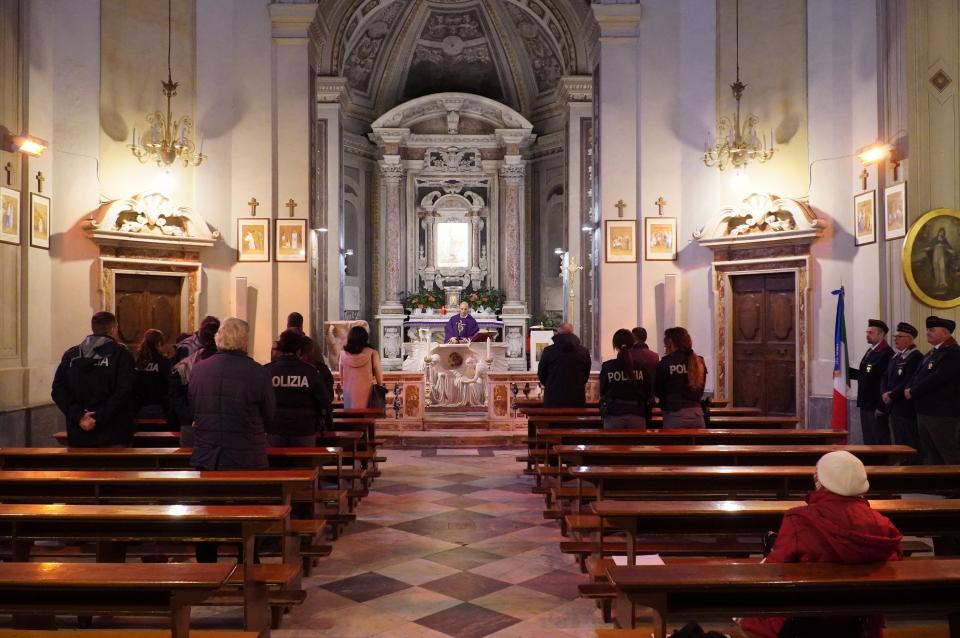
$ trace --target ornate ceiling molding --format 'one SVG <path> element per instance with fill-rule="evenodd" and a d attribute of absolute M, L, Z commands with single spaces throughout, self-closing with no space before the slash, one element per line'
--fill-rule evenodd
<path fill-rule="evenodd" d="M 451 111 L 456 111 L 460 118 L 469 117 L 480 120 L 498 129 L 516 129 L 525 130 L 528 134 L 532 133 L 533 125 L 519 113 L 507 106 L 488 98 L 467 93 L 436 93 L 411 100 L 395 107 L 374 121 L 371 126 L 374 130 L 385 129 L 409 128 L 420 122 L 438 117 L 446 118 Z"/>
<path fill-rule="evenodd" d="M 698 229 L 693 236 L 702 245 L 713 248 L 721 247 L 809 243 L 821 236 L 826 226 L 808 204 L 794 199 L 782 198 L 766 193 L 753 193 L 744 199 L 740 206 L 721 209 L 715 221 L 706 227 Z"/>

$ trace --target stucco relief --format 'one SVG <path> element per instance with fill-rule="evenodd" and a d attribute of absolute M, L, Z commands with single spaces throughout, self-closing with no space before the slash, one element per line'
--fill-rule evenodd
<path fill-rule="evenodd" d="M 528 13 L 513 5 L 507 4 L 507 10 L 517 29 L 533 67 L 534 75 L 538 90 L 542 93 L 554 89 L 563 74 L 563 66 L 544 34 Z"/>

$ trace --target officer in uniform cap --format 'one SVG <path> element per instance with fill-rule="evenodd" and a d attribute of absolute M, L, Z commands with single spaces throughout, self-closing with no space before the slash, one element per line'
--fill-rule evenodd
<path fill-rule="evenodd" d="M 890 444 L 890 434 L 887 417 L 881 397 L 881 382 L 894 351 L 886 341 L 886 335 L 890 330 L 883 321 L 876 319 L 869 319 L 865 337 L 870 347 L 864 355 L 857 369 L 849 368 L 849 378 L 858 381 L 857 406 L 860 411 L 860 420 L 864 445 L 877 445 Z"/>
<path fill-rule="evenodd" d="M 909 323 L 899 322 L 893 336 L 896 353 L 891 359 L 881 382 L 881 395 L 884 406 L 884 410 L 889 417 L 894 443 L 908 446 L 918 450 L 918 454 L 904 463 L 915 464 L 922 462 L 916 416 L 912 403 L 905 398 L 903 393 L 910 379 L 920 364 L 923 355 L 913 342 L 919 331 Z"/>
<path fill-rule="evenodd" d="M 926 339 L 933 347 L 921 361 L 904 392 L 904 396 L 911 401 L 917 414 L 918 427 L 925 464 L 933 465 L 944 464 L 960 464 L 960 347 L 952 335 L 956 325 L 953 320 L 930 315 L 926 321 Z"/>

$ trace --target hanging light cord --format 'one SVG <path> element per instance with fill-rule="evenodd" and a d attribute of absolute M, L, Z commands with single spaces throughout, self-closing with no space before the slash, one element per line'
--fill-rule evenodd
<path fill-rule="evenodd" d="M 739 47 L 739 0 L 736 0 L 736 10 L 735 17 L 736 15 L 735 40 L 736 62 L 736 82 L 740 83 Z"/>
<path fill-rule="evenodd" d="M 168 82 L 172 82 L 171 52 L 172 44 L 172 0 L 168 0 Z"/>

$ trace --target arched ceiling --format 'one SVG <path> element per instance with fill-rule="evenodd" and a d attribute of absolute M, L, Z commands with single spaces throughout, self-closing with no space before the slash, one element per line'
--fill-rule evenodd
<path fill-rule="evenodd" d="M 588 3 L 575 0 L 327 0 L 321 4 L 312 31 L 316 67 L 320 73 L 346 77 L 352 106 L 375 118 L 400 103 L 428 94 L 459 91 L 477 94 L 502 102 L 531 119 L 538 109 L 551 105 L 560 76 L 590 74 L 589 51 L 596 29 Z"/>

